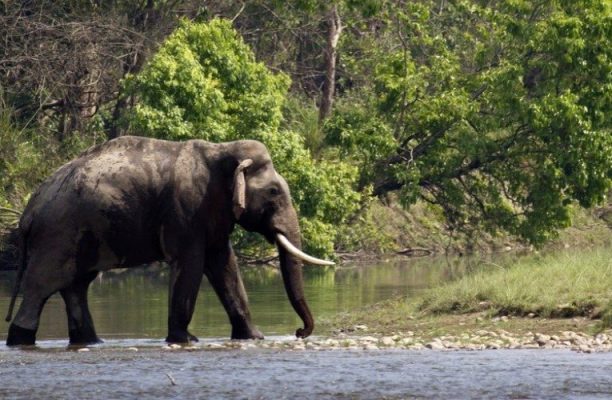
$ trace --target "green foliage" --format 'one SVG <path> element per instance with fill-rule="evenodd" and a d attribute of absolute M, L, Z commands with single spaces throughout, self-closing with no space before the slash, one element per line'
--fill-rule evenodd
<path fill-rule="evenodd" d="M 361 183 L 370 182 L 374 179 L 376 171 L 371 167 L 376 161 L 391 155 L 395 147 L 395 142 L 390 125 L 378 116 L 373 114 L 367 103 L 350 96 L 338 102 L 333 116 L 326 121 L 324 127 L 326 146 L 337 146 L 343 159 L 351 160 L 353 164 L 358 166 L 361 173 Z"/>
<path fill-rule="evenodd" d="M 368 202 L 361 209 L 352 219 L 350 223 L 340 226 L 336 241 L 336 246 L 339 250 L 344 251 L 355 252 L 364 251 L 368 253 L 381 254 L 397 250 L 397 242 L 401 233 L 394 229 L 395 221 L 391 219 L 396 217 L 389 208 L 383 207 L 376 199 L 367 196 L 364 200 Z"/>
<path fill-rule="evenodd" d="M 226 20 L 215 19 L 207 23 L 196 24 L 183 20 L 181 25 L 163 44 L 159 50 L 138 75 L 128 77 L 125 82 L 127 94 L 136 94 L 139 100 L 129 121 L 132 129 L 136 132 L 167 139 L 184 139 L 197 137 L 202 139 L 218 141 L 249 137 L 267 131 L 277 131 L 281 120 L 281 106 L 290 81 L 285 74 L 273 74 L 261 63 L 256 62 L 252 53 Z"/>
<path fill-rule="evenodd" d="M 484 229 L 493 233 L 502 230 L 521 237 L 537 245 L 556 235 L 557 230 L 570 224 L 569 205 L 576 201 L 585 208 L 603 200 L 612 182 L 612 135 L 610 111 L 612 107 L 612 6 L 606 1 L 558 1 L 547 3 L 520 1 L 481 2 L 470 0 L 443 3 L 423 0 L 400 7 L 388 2 L 377 16 L 388 26 L 376 39 L 376 49 L 364 39 L 349 49 L 357 54 L 372 53 L 362 61 L 349 57 L 350 69 L 360 74 L 367 72 L 373 77 L 358 93 L 367 104 L 347 109 L 339 107 L 327 126 L 328 144 L 340 147 L 342 153 L 354 155 L 361 172 L 362 186 L 373 185 L 375 195 L 400 189 L 403 204 L 411 205 L 419 198 L 442 207 L 450 227 L 466 231 Z"/>
<path fill-rule="evenodd" d="M 27 140 L 28 133 L 19 131 L 12 123 L 10 109 L 0 109 L 0 207 L 8 208 L 19 210 L 24 207 L 33 184 L 36 180 L 43 176 L 47 169 L 47 165 L 43 162 L 43 154 L 35 145 L 31 139 Z M 6 222 L 16 222 L 13 218 L 1 219 Z"/>
<path fill-rule="evenodd" d="M 281 126 L 281 130 L 287 130 L 297 132 L 304 138 L 304 143 L 313 155 L 317 156 L 324 144 L 324 133 L 319 126 L 319 112 L 315 102 L 297 95 L 288 96 L 284 104 L 283 111 L 283 121 Z"/>
<path fill-rule="evenodd" d="M 366 197 L 396 192 L 392 197 L 406 207 L 430 203 L 443 214 L 448 230 L 465 232 L 469 238 L 510 233 L 539 246 L 571 222 L 571 205 L 590 207 L 605 199 L 612 182 L 612 4 L 607 0 L 514 0 L 398 1 L 348 0 L 337 2 L 264 0 L 256 2 L 171 2 L 65 3 L 46 11 L 17 5 L 6 8 L 8 21 L 0 31 L 1 86 L 7 106 L 0 114 L 0 206 L 19 210 L 34 187 L 54 168 L 94 141 L 109 127 L 108 136 L 122 134 L 117 120 L 121 115 L 132 133 L 176 140 L 195 138 L 217 141 L 251 138 L 263 141 L 270 148 L 279 172 L 287 176 L 301 216 L 307 250 L 329 254 L 333 242 L 343 248 L 388 248 L 384 218 L 367 208 L 372 204 Z M 320 127 L 317 104 L 325 71 L 324 52 L 331 6 L 336 5 L 343 28 L 338 46 L 335 104 L 332 116 Z M 190 15 L 199 22 L 216 15 L 232 18 L 233 24 L 221 18 L 198 24 L 183 19 L 174 30 L 181 15 Z M 253 249 L 254 238 L 239 234 L 241 243 Z M 118 82 L 127 70 L 132 72 L 120 86 Z M 49 31 L 64 39 L 52 41 Z"/>
<path fill-rule="evenodd" d="M 256 61 L 252 53 L 226 20 L 215 19 L 207 23 L 191 23 L 186 21 L 163 43 L 158 52 L 143 69 L 141 73 L 126 80 L 127 93 L 137 97 L 138 102 L 129 121 L 134 133 L 169 139 L 186 139 L 197 138 L 216 142 L 243 139 L 256 139 L 266 144 L 273 158 L 276 168 L 288 181 L 300 216 L 306 249 L 314 254 L 331 255 L 338 224 L 342 223 L 356 210 L 360 195 L 352 189 L 358 170 L 345 163 L 329 160 L 315 162 L 306 148 L 302 137 L 293 131 L 279 131 L 284 97 L 289 86 L 289 79 L 283 74 L 272 74 L 263 64 Z M 242 243 L 254 243 L 252 238 L 237 234 Z"/>
<path fill-rule="evenodd" d="M 88 146 L 93 144 L 91 138 L 84 136 L 72 136 L 60 144 L 54 138 L 26 129 L 19 129 L 14 123 L 15 112 L 8 108 L 0 108 L 0 233 L 5 228 L 16 226 L 22 210 L 25 206 L 33 190 L 64 161 L 73 157 Z"/>

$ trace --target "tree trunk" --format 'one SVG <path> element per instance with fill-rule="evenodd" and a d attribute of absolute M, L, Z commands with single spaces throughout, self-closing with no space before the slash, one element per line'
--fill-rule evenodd
<path fill-rule="evenodd" d="M 337 45 L 342 29 L 341 21 L 337 11 L 337 7 L 335 4 L 329 14 L 328 21 L 328 32 L 326 49 L 325 54 L 325 63 L 326 71 L 322 97 L 320 102 L 319 115 L 319 126 L 330 115 L 333 103 L 333 99 L 335 90 L 336 59 L 337 59 Z"/>

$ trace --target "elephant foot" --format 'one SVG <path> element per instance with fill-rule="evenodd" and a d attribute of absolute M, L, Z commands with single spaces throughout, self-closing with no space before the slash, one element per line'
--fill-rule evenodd
<path fill-rule="evenodd" d="M 256 328 L 246 328 L 240 329 L 232 328 L 231 339 L 237 340 L 256 339 L 264 339 L 264 334 Z"/>
<path fill-rule="evenodd" d="M 183 332 L 170 332 L 166 338 L 166 342 L 171 343 L 178 343 L 176 344 L 185 343 L 198 342 L 199 340 L 197 337 L 187 331 Z"/>
<path fill-rule="evenodd" d="M 76 330 L 70 330 L 69 333 L 70 342 L 69 342 L 71 346 L 76 345 L 90 345 L 104 343 L 94 332 L 86 332 L 74 329 Z"/>
<path fill-rule="evenodd" d="M 36 336 L 36 330 L 22 328 L 12 323 L 9 328 L 8 335 L 6 342 L 6 346 L 17 346 L 34 345 Z"/>

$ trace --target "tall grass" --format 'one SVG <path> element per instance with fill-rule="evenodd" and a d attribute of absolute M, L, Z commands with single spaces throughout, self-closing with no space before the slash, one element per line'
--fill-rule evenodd
<path fill-rule="evenodd" d="M 600 312 L 604 317 L 611 315 L 612 295 L 612 248 L 600 248 L 586 251 L 565 251 L 547 255 L 537 255 L 520 259 L 515 264 L 505 267 L 485 267 L 481 270 L 454 282 L 427 291 L 419 302 L 417 307 L 422 311 L 432 313 L 463 313 L 486 310 L 498 315 L 526 315 L 533 313 L 542 317 L 567 317 L 581 315 L 587 316 Z"/>

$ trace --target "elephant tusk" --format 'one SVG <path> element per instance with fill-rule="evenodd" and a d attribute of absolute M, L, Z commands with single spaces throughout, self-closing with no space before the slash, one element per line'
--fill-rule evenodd
<path fill-rule="evenodd" d="M 283 234 L 277 233 L 276 238 L 279 244 L 290 253 L 306 262 L 313 264 L 319 265 L 323 265 L 328 266 L 335 265 L 335 263 L 330 261 L 319 259 L 309 255 L 303 252 L 292 244 Z"/>

